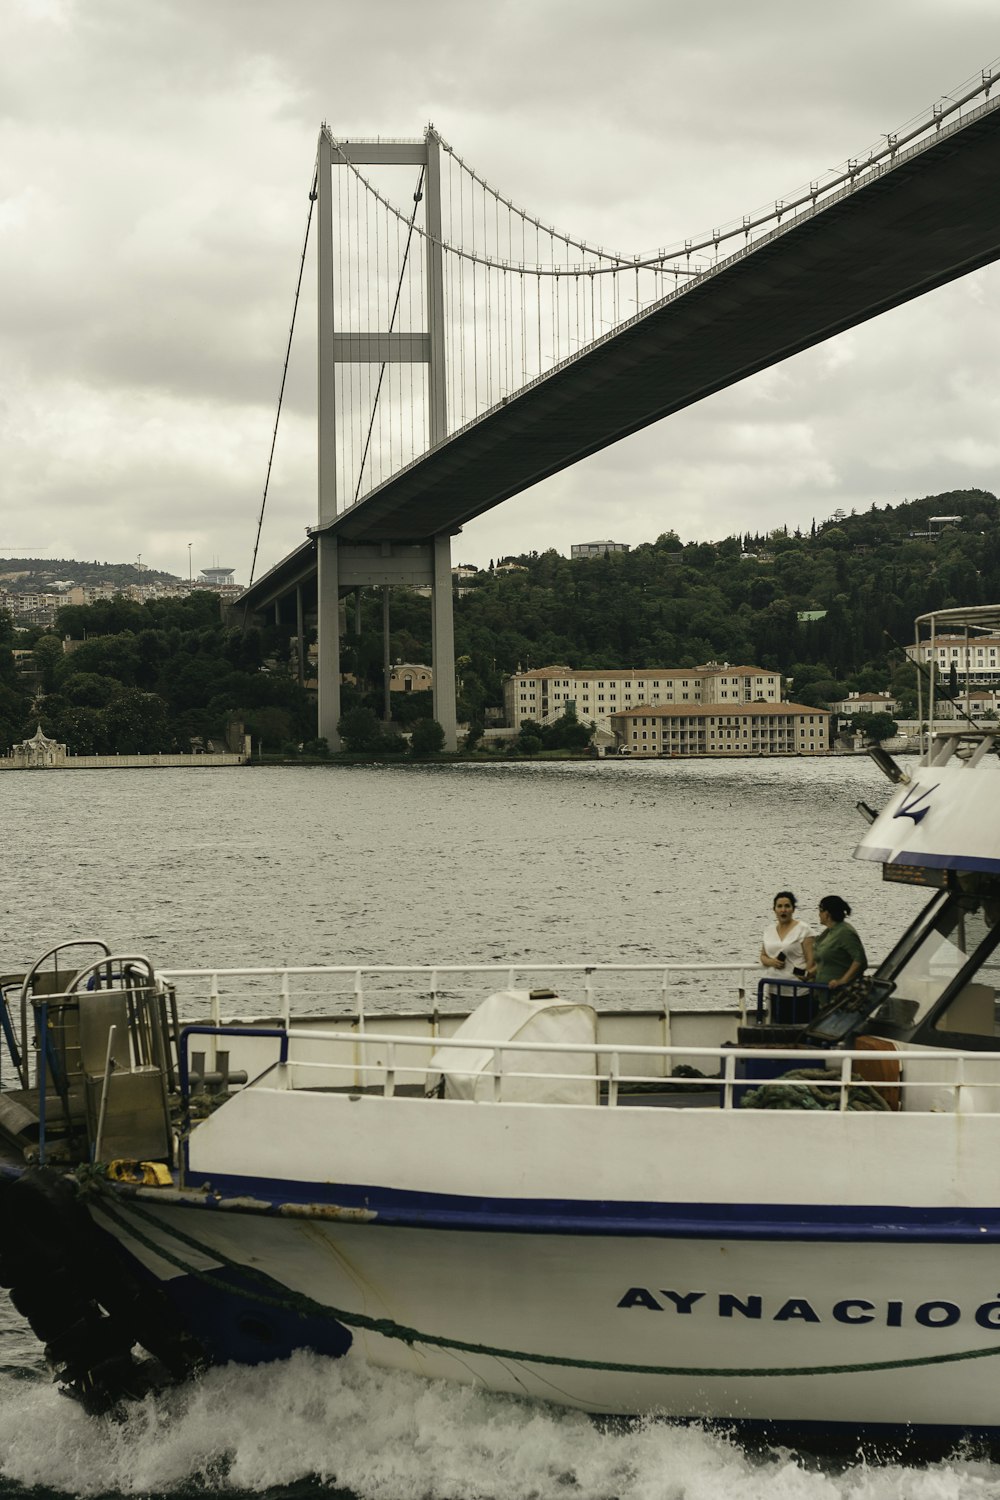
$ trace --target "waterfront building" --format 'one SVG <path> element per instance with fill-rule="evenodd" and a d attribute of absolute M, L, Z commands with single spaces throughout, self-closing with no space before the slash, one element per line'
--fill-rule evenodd
<path fill-rule="evenodd" d="M 63 766 L 66 762 L 66 745 L 44 735 L 40 723 L 34 735 L 30 738 L 15 744 L 11 750 L 10 763 L 17 768 L 39 768 Z"/>
<path fill-rule="evenodd" d="M 830 712 L 797 703 L 761 703 L 739 705 L 681 704 L 641 705 L 631 710 L 612 714 L 611 721 L 618 750 L 637 756 L 785 755 L 826 753 L 830 747 Z"/>
<path fill-rule="evenodd" d="M 831 709 L 842 716 L 850 717 L 862 713 L 887 713 L 892 716 L 899 711 L 899 702 L 890 693 L 862 692 L 849 692 L 846 698 L 831 703 Z"/>
<path fill-rule="evenodd" d="M 966 715 L 977 721 L 984 720 L 991 720 L 1000 716 L 1000 688 L 968 688 L 963 685 L 955 703 L 940 691 L 935 697 L 934 710 L 935 720 L 961 719 Z M 925 694 L 924 712 L 929 711 Z"/>
<path fill-rule="evenodd" d="M 627 553 L 630 549 L 630 544 L 608 540 L 600 540 L 581 544 L 571 544 L 571 559 L 599 557 L 605 554 L 614 552 Z"/>
<path fill-rule="evenodd" d="M 545 726 L 563 716 L 569 703 L 574 703 L 577 716 L 582 722 L 606 723 L 611 714 L 639 704 L 684 703 L 734 703 L 779 702 L 783 686 L 780 674 L 753 666 L 732 666 L 715 662 L 693 668 L 602 669 L 575 670 L 559 664 L 517 673 L 504 682 L 505 721 L 516 728 L 527 717 Z"/>
<path fill-rule="evenodd" d="M 433 674 L 431 666 L 409 663 L 397 663 L 390 668 L 389 691 L 407 693 L 433 689 Z"/>
<path fill-rule="evenodd" d="M 1000 680 L 1000 635 L 967 636 L 963 635 L 938 635 L 933 642 L 921 641 L 905 648 L 907 656 L 927 668 L 933 662 L 938 679 L 947 682 L 954 665 L 957 680 L 963 684 L 984 686 Z"/>

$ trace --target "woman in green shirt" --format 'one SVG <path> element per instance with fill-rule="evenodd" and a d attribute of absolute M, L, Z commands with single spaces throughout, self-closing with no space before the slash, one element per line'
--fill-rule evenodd
<path fill-rule="evenodd" d="M 865 970 L 868 962 L 862 942 L 854 928 L 845 920 L 851 913 L 851 907 L 839 896 L 832 895 L 822 898 L 819 904 L 819 919 L 823 929 L 814 942 L 815 965 L 810 977 L 832 990 L 845 986 Z"/>

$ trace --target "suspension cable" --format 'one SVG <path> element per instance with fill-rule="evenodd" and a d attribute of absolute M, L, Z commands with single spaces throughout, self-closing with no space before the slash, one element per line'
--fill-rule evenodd
<path fill-rule="evenodd" d="M 418 208 L 423 196 L 422 190 L 426 167 L 422 164 L 413 200 L 413 208 L 408 228 L 408 232 L 400 264 L 400 269 L 394 303 L 387 331 L 391 336 L 399 306 L 402 289 Z M 357 502 L 362 482 L 380 395 L 388 361 L 383 361 L 380 368 L 367 434 L 359 467 L 354 499 Z"/>
<path fill-rule="evenodd" d="M 794 196 L 781 200 L 734 225 L 716 229 L 696 241 L 685 241 L 684 247 L 634 257 L 618 255 L 546 226 L 498 192 L 463 160 L 442 137 L 435 132 L 442 148 L 490 195 L 513 210 L 520 218 L 546 231 L 552 241 L 557 238 L 567 251 L 572 247 L 605 263 L 592 266 L 593 274 L 615 276 L 619 270 L 637 265 L 642 269 L 668 270 L 676 275 L 700 275 L 700 268 L 666 263 L 682 255 L 690 262 L 690 255 L 709 250 L 717 263 L 720 242 L 742 235 L 747 242 L 751 233 L 772 224 L 780 224 L 783 217 L 794 214 L 801 208 L 815 208 L 818 200 L 845 186 L 853 187 L 859 177 L 886 162 L 892 165 L 899 152 L 932 129 L 937 135 L 945 121 L 981 95 L 987 98 L 998 80 L 992 63 L 972 86 L 956 97 L 947 94 L 929 115 L 918 116 L 911 128 L 881 136 L 882 144 L 872 148 L 864 158 L 850 158 L 843 169 L 796 191 Z M 334 136 L 324 127 L 331 145 L 341 160 L 390 211 L 403 219 L 402 212 L 361 173 Z M 460 256 L 491 266 L 493 259 L 451 244 L 419 227 L 415 232 Z M 567 265 L 556 266 L 554 262 L 548 267 L 537 266 L 530 268 L 536 276 L 564 277 L 571 268 Z"/>
<path fill-rule="evenodd" d="M 289 365 L 297 312 L 305 266 L 305 260 L 314 205 L 318 195 L 318 158 L 309 194 L 309 208 L 294 297 L 292 314 L 287 343 L 265 480 L 249 578 L 248 589 L 253 581 L 276 446 L 277 437 Z"/>

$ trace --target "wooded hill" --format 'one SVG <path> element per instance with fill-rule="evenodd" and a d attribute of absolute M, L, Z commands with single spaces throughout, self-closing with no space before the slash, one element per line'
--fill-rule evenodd
<path fill-rule="evenodd" d="M 470 592 L 456 604 L 456 640 L 464 686 L 466 718 L 499 699 L 501 677 L 516 669 L 564 663 L 572 668 L 694 666 L 714 660 L 776 669 L 793 679 L 795 699 L 822 706 L 852 690 L 893 689 L 911 697 L 915 678 L 900 649 L 911 641 L 914 616 L 933 608 L 1000 601 L 1000 505 L 993 494 L 978 490 L 953 492 L 849 515 L 839 512 L 806 534 L 781 532 L 684 545 L 672 531 L 626 552 L 570 561 L 553 551 L 516 558 L 525 571 L 480 573 Z M 427 660 L 426 601 L 393 605 L 393 654 L 404 660 Z M 957 523 L 932 528 L 931 517 L 959 516 Z M 822 619 L 801 620 L 808 613 L 822 613 Z"/>
<path fill-rule="evenodd" d="M 176 583 L 180 581 L 175 575 L 142 565 L 141 571 L 137 563 L 115 563 L 64 559 L 0 556 L 0 584 L 12 593 L 52 591 L 53 583 L 70 581 L 78 585 L 112 585 L 124 588 L 134 584 L 148 584 L 153 582 Z"/>
<path fill-rule="evenodd" d="M 455 639 L 461 684 L 460 719 L 481 723 L 487 707 L 502 705 L 502 679 L 519 668 L 561 664 L 576 668 L 692 667 L 712 660 L 774 668 L 792 679 L 795 700 L 823 706 L 853 690 L 893 689 L 908 708 L 915 678 L 901 648 L 911 640 L 913 616 L 934 608 L 1000 601 L 1000 505 L 993 494 L 974 489 L 833 517 L 803 533 L 744 534 L 718 543 L 684 543 L 671 531 L 628 552 L 572 561 L 552 551 L 515 558 L 521 567 L 507 572 L 491 566 L 463 584 L 469 591 L 455 601 Z M 189 748 L 191 737 L 220 737 L 233 717 L 276 750 L 315 735 L 315 708 L 294 679 L 290 632 L 270 625 L 245 631 L 222 620 L 218 596 L 201 592 L 186 598 L 135 604 L 122 599 L 59 611 L 54 631 L 15 632 L 10 617 L 0 610 L 0 749 L 34 732 L 36 721 L 78 753 Z M 354 635 L 351 607 L 341 666 L 358 677 L 359 688 L 344 687 L 344 709 L 366 704 L 381 712 L 381 599 L 375 590 L 363 598 L 361 635 Z M 396 589 L 391 603 L 392 660 L 430 662 L 430 605 L 424 598 Z M 430 694 L 393 695 L 393 712 L 405 723 L 430 714 Z M 10 648 L 35 646 L 36 679 L 16 670 Z M 83 643 L 70 655 L 61 650 L 66 634 Z M 61 560 L 58 570 L 69 578 L 80 565 Z M 931 526 L 931 517 L 957 516 L 957 522 Z M 31 707 L 38 687 L 45 693 L 37 713 Z"/>

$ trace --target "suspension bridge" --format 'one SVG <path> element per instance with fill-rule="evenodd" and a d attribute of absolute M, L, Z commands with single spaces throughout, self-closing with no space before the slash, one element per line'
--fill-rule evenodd
<path fill-rule="evenodd" d="M 386 653 L 389 590 L 394 586 L 431 588 L 435 715 L 454 749 L 456 728 L 450 537 L 482 512 L 641 428 L 821 341 L 1000 258 L 996 184 L 1000 163 L 1000 96 L 991 99 L 995 76 L 985 72 L 974 86 L 795 195 L 701 237 L 639 256 L 617 253 L 542 222 L 511 202 L 460 158 L 431 126 L 420 141 L 338 139 L 322 127 L 311 199 L 317 216 L 318 328 L 318 518 L 305 543 L 245 590 L 244 605 L 294 627 L 303 677 L 305 629 L 315 619 L 318 641 L 318 734 L 339 745 L 341 596 L 364 587 L 381 587 Z"/>

